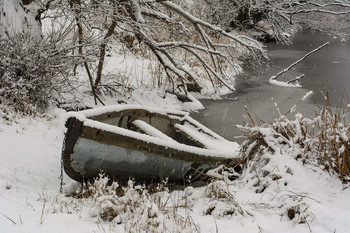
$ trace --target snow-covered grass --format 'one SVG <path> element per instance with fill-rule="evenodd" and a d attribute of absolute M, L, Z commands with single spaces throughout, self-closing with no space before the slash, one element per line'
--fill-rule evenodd
<path fill-rule="evenodd" d="M 350 211 L 350 187 L 342 183 L 337 170 L 337 161 L 323 159 L 324 163 L 320 163 L 314 151 L 317 137 L 307 138 L 304 131 L 307 124 L 316 124 L 314 130 L 322 117 L 310 121 L 298 115 L 296 120 L 280 119 L 274 125 L 244 128 L 250 132 L 249 139 L 259 131 L 260 138 L 245 141 L 246 153 L 253 152 L 245 165 L 244 169 L 227 169 L 222 167 L 209 173 L 208 185 L 196 188 L 190 187 L 170 192 L 164 184 L 154 186 L 153 188 L 137 185 L 130 181 L 126 187 L 119 187 L 118 182 L 110 186 L 106 177 L 102 177 L 92 184 L 82 187 L 64 175 L 64 193 L 60 195 L 60 154 L 64 131 L 65 110 L 52 109 L 43 117 L 15 117 L 10 120 L 1 119 L 0 132 L 1 163 L 0 176 L 0 232 L 160 232 L 347 232 L 350 226 L 347 215 Z M 336 134 L 338 141 L 345 140 L 347 126 L 338 124 Z M 329 128 L 329 140 L 334 133 L 333 128 Z M 180 105 L 174 103 L 175 109 L 180 110 Z M 339 152 L 345 151 L 339 143 Z M 283 130 L 293 132 L 286 135 Z M 306 151 L 306 145 L 312 147 Z M 325 165 L 330 165 L 327 172 Z"/>
<path fill-rule="evenodd" d="M 350 146 L 349 137 L 350 127 L 348 121 L 348 109 L 335 110 L 331 108 L 327 100 L 327 105 L 322 107 L 315 105 L 315 117 L 312 119 L 305 118 L 299 113 L 295 114 L 295 120 L 290 120 L 286 115 L 282 115 L 276 103 L 276 111 L 280 113 L 279 118 L 272 123 L 259 125 L 252 119 L 252 126 L 239 126 L 245 133 L 245 140 L 242 145 L 242 151 L 246 153 L 247 158 L 255 157 L 257 153 L 264 153 L 265 148 L 271 152 L 275 153 L 286 149 L 286 153 L 292 156 L 303 161 L 303 163 L 312 163 L 328 172 L 337 174 L 342 181 L 347 182 L 350 180 Z M 309 92 L 301 99 L 303 100 L 313 93 Z"/>

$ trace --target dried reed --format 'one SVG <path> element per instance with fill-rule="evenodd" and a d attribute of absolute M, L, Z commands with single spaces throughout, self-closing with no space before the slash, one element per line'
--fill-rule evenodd
<path fill-rule="evenodd" d="M 312 119 L 305 118 L 299 113 L 295 115 L 295 120 L 288 119 L 287 115 L 290 111 L 283 115 L 281 114 L 277 104 L 275 106 L 279 116 L 273 123 L 266 123 L 263 122 L 261 126 L 257 126 L 257 121 L 252 119 L 248 110 L 248 115 L 251 122 L 239 127 L 245 134 L 243 135 L 244 141 L 241 147 L 241 151 L 245 158 L 246 162 L 255 159 L 267 150 L 273 153 L 291 148 L 298 149 L 300 153 L 297 155 L 296 159 L 301 159 L 305 163 L 313 163 L 315 162 L 325 170 L 329 172 L 335 172 L 343 182 L 350 182 L 350 126 L 348 122 L 348 114 L 349 106 L 337 109 L 333 108 L 330 103 L 328 93 L 325 96 L 326 102 L 324 106 L 315 106 L 315 117 Z"/>

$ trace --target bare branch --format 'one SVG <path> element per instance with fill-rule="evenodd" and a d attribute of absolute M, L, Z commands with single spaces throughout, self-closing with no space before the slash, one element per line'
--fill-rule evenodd
<path fill-rule="evenodd" d="M 305 58 L 321 49 L 326 46 L 329 45 L 329 42 L 326 42 L 326 43 L 311 51 L 306 54 L 300 59 L 295 62 L 285 69 L 284 69 L 277 74 L 276 76 L 273 76 L 269 79 L 271 80 L 275 80 L 281 75 L 285 73 L 291 69 L 293 67 L 305 59 Z"/>

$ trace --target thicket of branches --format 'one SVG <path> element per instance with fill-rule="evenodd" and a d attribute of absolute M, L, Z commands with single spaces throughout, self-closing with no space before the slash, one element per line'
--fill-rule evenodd
<path fill-rule="evenodd" d="M 39 23 L 46 18 L 54 19 L 51 33 L 42 37 L 30 38 L 25 33 L 4 37 L 1 42 L 0 93 L 3 102 L 7 101 L 23 111 L 22 105 L 28 103 L 43 109 L 53 97 L 52 91 L 60 92 L 63 77 L 73 76 L 79 67 L 84 69 L 88 78 L 95 101 L 100 101 L 102 83 L 105 78 L 104 68 L 109 46 L 116 43 L 135 54 L 158 61 L 161 73 L 173 90 L 177 88 L 186 91 L 199 91 L 210 84 L 212 90 L 217 92 L 222 86 L 233 91 L 233 76 L 243 58 L 249 57 L 251 63 L 257 63 L 266 55 L 262 46 L 257 40 L 252 38 L 250 32 L 256 30 L 269 35 L 279 41 L 288 42 L 286 35 L 292 24 L 301 24 L 315 28 L 326 28 L 332 17 L 344 16 L 350 13 L 350 2 L 346 0 L 309 1 L 291 0 L 219 0 L 179 1 L 147 0 L 47 0 L 15 0 L 22 3 L 23 8 L 35 3 L 38 10 L 35 17 Z M 63 50 L 57 49 L 61 43 L 67 45 L 67 49 Z"/>
<path fill-rule="evenodd" d="M 290 43 L 288 35 L 297 27 L 309 28 L 319 30 L 326 33 L 344 37 L 347 36 L 345 32 L 349 33 L 349 23 L 348 16 L 350 12 L 350 2 L 347 0 L 315 0 L 311 1 L 299 0 L 255 0 L 251 1 L 243 0 L 204 0 L 207 3 L 205 13 L 210 16 L 212 22 L 219 25 L 229 31 L 234 30 L 247 30 L 261 33 L 256 34 L 261 36 L 257 39 L 268 40 L 276 40 L 286 43 Z"/>
<path fill-rule="evenodd" d="M 0 38 L 0 103 L 13 106 L 15 110 L 23 113 L 30 114 L 44 111 L 48 105 L 57 99 L 60 95 L 68 90 L 72 79 L 69 78 L 73 60 L 68 51 L 62 48 L 57 44 L 50 43 L 44 40 L 40 37 L 33 37 L 30 33 L 20 32 L 15 33 L 8 37 Z"/>
<path fill-rule="evenodd" d="M 96 99 L 99 92 L 99 86 L 103 77 L 103 68 L 105 61 L 106 51 L 110 43 L 117 42 L 122 44 L 131 51 L 140 53 L 148 58 L 152 57 L 159 62 L 166 77 L 174 89 L 179 86 L 186 91 L 200 91 L 206 82 L 210 82 L 214 91 L 221 86 L 225 86 L 233 91 L 232 78 L 232 73 L 237 67 L 237 58 L 243 54 L 258 58 L 266 55 L 260 43 L 247 36 L 230 33 L 215 25 L 207 22 L 198 17 L 190 3 L 171 1 L 139 1 L 135 0 L 115 1 L 99 0 L 93 1 L 73 0 L 61 1 L 59 5 L 54 6 L 54 17 L 69 18 L 67 30 L 73 32 L 67 35 L 72 37 L 75 44 L 82 45 L 75 52 L 83 56 L 92 48 L 98 51 L 94 62 L 84 62 L 83 66 L 87 73 L 93 93 Z"/>
<path fill-rule="evenodd" d="M 98 0 L 89 1 L 83 0 L 62 0 L 57 2 L 52 1 L 51 7 L 55 12 L 54 17 L 62 17 L 69 22 L 67 29 L 73 31 L 73 40 L 75 44 L 81 45 L 76 52 L 84 57 L 92 49 L 97 52 L 93 62 L 83 62 L 96 102 L 99 92 L 99 86 L 103 77 L 103 69 L 108 45 L 114 42 L 120 43 L 133 52 L 140 53 L 148 58 L 152 57 L 158 60 L 167 79 L 174 89 L 180 87 L 186 91 L 199 91 L 210 82 L 214 91 L 223 86 L 233 91 L 233 79 L 232 75 L 237 68 L 241 57 L 249 57 L 251 63 L 256 63 L 266 56 L 263 46 L 249 35 L 249 31 L 257 29 L 266 39 L 266 35 L 276 40 L 288 43 L 289 39 L 288 34 L 291 30 L 293 24 L 310 26 L 314 19 L 314 14 L 329 15 L 346 15 L 350 7 L 348 1 L 293 1 L 285 0 L 269 1 L 256 0 L 252 1 L 242 0 L 160 1 L 142 0 L 126 0 L 120 1 Z M 309 20 L 302 16 L 313 15 Z"/>

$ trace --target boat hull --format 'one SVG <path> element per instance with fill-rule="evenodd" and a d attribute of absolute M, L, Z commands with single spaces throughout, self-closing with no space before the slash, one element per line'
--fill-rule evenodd
<path fill-rule="evenodd" d="M 190 162 L 157 155 L 113 145 L 110 145 L 83 138 L 79 138 L 75 145 L 75 152 L 70 156 L 72 169 L 86 179 L 90 179 L 96 177 L 99 173 L 103 173 L 113 179 L 120 180 L 126 180 L 130 179 L 141 180 L 146 182 L 159 181 L 167 179 L 171 181 L 182 182 L 188 178 L 193 170 L 191 166 L 195 166 L 201 170 L 209 168 L 209 166 L 201 166 L 199 167 Z M 216 166 L 210 166 L 211 168 Z"/>

